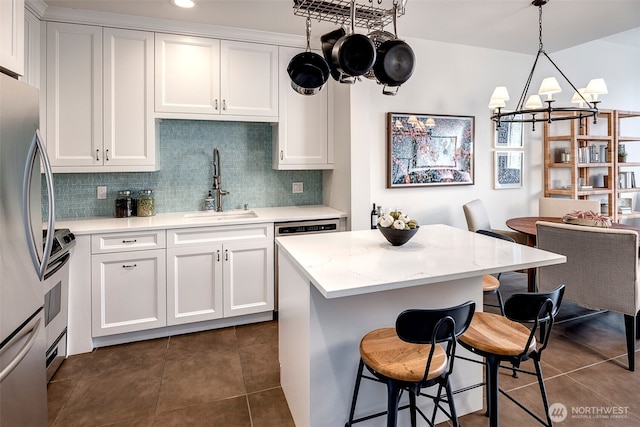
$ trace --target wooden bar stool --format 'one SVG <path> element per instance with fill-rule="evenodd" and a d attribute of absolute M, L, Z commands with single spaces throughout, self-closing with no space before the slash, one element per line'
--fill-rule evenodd
<path fill-rule="evenodd" d="M 548 427 L 552 426 L 548 403 L 540 362 L 542 352 L 546 348 L 555 317 L 561 303 L 565 287 L 561 285 L 551 292 L 515 294 L 506 301 L 504 308 L 505 316 L 489 313 L 475 313 L 468 330 L 459 338 L 462 346 L 486 359 L 487 411 L 491 427 L 498 427 L 498 402 L 499 391 L 542 424 Z M 498 371 L 500 367 L 537 376 L 546 416 L 546 422 L 498 387 Z M 520 363 L 532 358 L 535 368 L 535 372 L 519 369 Z M 513 366 L 499 366 L 502 361 L 508 362 Z M 536 340 L 536 333 L 540 328 L 540 341 Z M 533 324 L 531 331 L 523 324 Z"/>
<path fill-rule="evenodd" d="M 496 297 L 498 302 L 497 305 L 484 303 L 487 306 L 498 307 L 500 311 L 501 315 L 504 315 L 504 305 L 502 296 L 500 290 L 500 283 L 499 279 L 491 275 L 485 275 L 482 277 L 483 285 L 483 295 L 489 295 L 494 294 Z"/>
<path fill-rule="evenodd" d="M 416 427 L 416 411 L 430 426 L 434 426 L 435 418 L 438 408 L 447 415 L 455 427 L 459 426 L 449 379 L 452 372 L 456 345 L 458 337 L 467 330 L 475 310 L 475 302 L 469 301 L 456 307 L 440 309 L 415 309 L 403 311 L 397 318 L 395 328 L 384 328 L 371 331 L 363 337 L 360 343 L 360 359 L 349 418 L 345 426 L 349 427 L 356 423 L 387 414 L 387 427 L 397 426 L 397 410 L 410 408 L 411 426 Z M 387 386 L 387 411 L 377 413 L 354 419 L 357 398 L 362 378 L 382 383 Z M 434 410 L 430 421 L 416 405 L 416 396 L 424 396 L 432 399 L 434 403 Z M 409 405 L 398 408 L 402 390 L 409 392 Z M 437 393 L 433 395 L 424 394 L 420 390 L 438 385 Z M 448 412 L 440 403 L 447 403 L 449 407 Z M 363 374 L 365 365 L 371 376 Z M 446 393 L 446 398 L 441 397 L 443 387 Z"/>

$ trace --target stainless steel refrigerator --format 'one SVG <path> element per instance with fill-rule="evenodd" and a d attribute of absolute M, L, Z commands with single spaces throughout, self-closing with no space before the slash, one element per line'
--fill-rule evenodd
<path fill-rule="evenodd" d="M 53 241 L 54 219 L 54 205 L 52 176 L 44 145 L 38 132 L 39 114 L 38 90 L 5 75 L 0 72 L 0 427 L 27 426 L 47 426 L 44 317 L 43 313 L 44 289 L 42 281 Z M 41 172 L 46 176 L 47 219 L 43 221 Z"/>

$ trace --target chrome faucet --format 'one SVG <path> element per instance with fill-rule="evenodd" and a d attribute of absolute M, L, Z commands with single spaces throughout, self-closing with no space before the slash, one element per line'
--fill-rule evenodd
<path fill-rule="evenodd" d="M 213 176 L 213 187 L 216 206 L 216 212 L 222 212 L 222 196 L 229 194 L 229 191 L 223 190 L 221 189 L 220 154 L 217 147 L 213 149 L 213 167 L 214 171 Z"/>

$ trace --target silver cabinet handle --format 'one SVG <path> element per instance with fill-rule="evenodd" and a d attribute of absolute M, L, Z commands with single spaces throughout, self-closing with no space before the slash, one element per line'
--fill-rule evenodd
<path fill-rule="evenodd" d="M 225 249 L 225 261 L 228 261 L 229 259 L 229 253 L 227 249 Z"/>
<path fill-rule="evenodd" d="M 123 268 L 133 268 L 137 267 L 137 264 L 134 264 L 130 265 L 122 265 Z"/>
<path fill-rule="evenodd" d="M 105 161 L 109 161 L 110 160 L 109 157 L 109 151 L 108 148 L 105 152 Z"/>
<path fill-rule="evenodd" d="M 215 99 L 214 104 L 214 108 L 217 112 L 218 108 L 218 99 Z"/>
<path fill-rule="evenodd" d="M 122 240 L 122 243 L 136 243 L 137 241 L 137 239 L 134 239 L 130 240 Z"/>
<path fill-rule="evenodd" d="M 99 158 L 99 151 L 100 150 L 96 149 L 96 156 L 95 160 L 97 161 L 101 160 Z"/>
<path fill-rule="evenodd" d="M 226 111 L 227 109 L 226 100 L 223 100 L 222 109 Z"/>
<path fill-rule="evenodd" d="M 220 250 L 217 250 L 216 253 L 217 257 L 217 261 L 220 261 Z"/>
<path fill-rule="evenodd" d="M 280 153 L 280 160 L 283 160 L 283 150 L 281 150 Z"/>

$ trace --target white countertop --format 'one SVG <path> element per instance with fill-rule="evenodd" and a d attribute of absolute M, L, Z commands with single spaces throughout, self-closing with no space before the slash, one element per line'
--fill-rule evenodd
<path fill-rule="evenodd" d="M 332 298 L 363 294 L 431 283 L 443 282 L 502 272 L 555 264 L 566 262 L 566 256 L 556 254 L 482 235 L 446 225 L 421 225 L 418 233 L 405 245 L 396 247 L 389 244 L 378 230 L 370 230 L 350 232 L 288 236 L 275 238 L 279 248 L 288 254 L 325 298 Z"/>
<path fill-rule="evenodd" d="M 61 219 L 56 221 L 56 228 L 67 228 L 77 235 L 110 232 L 135 231 L 150 229 L 184 228 L 195 227 L 232 225 L 271 222 L 283 222 L 347 217 L 346 213 L 334 209 L 323 205 L 308 205 L 306 206 L 293 206 L 249 209 L 256 213 L 255 217 L 219 220 L 215 216 L 207 217 L 198 217 L 196 215 L 205 214 L 205 211 L 189 212 L 160 213 L 150 217 L 136 217 L 124 218 L 102 217 L 72 218 Z M 225 211 L 225 213 L 241 213 L 245 211 L 239 210 L 237 211 Z"/>

